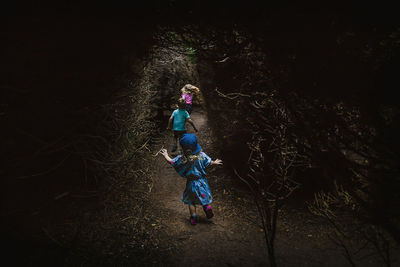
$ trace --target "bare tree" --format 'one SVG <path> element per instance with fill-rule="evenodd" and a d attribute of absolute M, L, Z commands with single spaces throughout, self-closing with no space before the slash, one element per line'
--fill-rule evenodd
<path fill-rule="evenodd" d="M 234 171 L 235 175 L 248 186 L 254 196 L 254 200 L 260 217 L 261 224 L 265 237 L 268 258 L 271 266 L 277 266 L 275 250 L 275 242 L 279 212 L 286 199 L 299 187 L 299 183 L 293 179 L 293 172 L 296 167 L 304 165 L 304 158 L 299 155 L 295 146 L 291 144 L 290 133 L 291 122 L 290 115 L 284 105 L 271 95 L 255 92 L 251 95 L 239 93 L 230 93 L 224 94 L 216 90 L 220 97 L 226 98 L 232 101 L 240 101 L 239 98 L 246 98 L 250 103 L 251 113 L 256 114 L 255 119 L 257 124 L 253 121 L 249 122 L 252 127 L 251 139 L 246 143 L 250 151 L 247 163 L 247 174 L 243 178 L 235 168 Z"/>

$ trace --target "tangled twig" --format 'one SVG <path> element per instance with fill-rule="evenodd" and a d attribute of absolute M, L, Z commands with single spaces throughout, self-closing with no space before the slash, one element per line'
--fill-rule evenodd
<path fill-rule="evenodd" d="M 242 97 L 251 97 L 250 95 L 239 93 L 232 93 L 224 94 L 221 92 L 216 88 L 215 91 L 217 92 L 219 96 L 233 100 L 233 99 L 237 99 L 236 98 L 241 96 Z"/>

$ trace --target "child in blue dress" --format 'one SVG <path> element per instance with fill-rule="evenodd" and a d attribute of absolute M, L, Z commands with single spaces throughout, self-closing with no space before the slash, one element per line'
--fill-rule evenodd
<path fill-rule="evenodd" d="M 189 206 L 190 218 L 191 225 L 197 224 L 196 205 L 201 205 L 208 219 L 213 218 L 213 213 L 210 205 L 212 201 L 212 195 L 208 183 L 205 170 L 208 165 L 222 165 L 222 161 L 218 159 L 213 160 L 203 152 L 201 151 L 201 147 L 197 142 L 197 137 L 193 134 L 183 134 L 180 140 L 180 144 L 183 149 L 183 155 L 179 155 L 171 160 L 166 149 L 162 149 L 160 153 L 175 169 L 181 176 L 187 179 L 186 186 L 181 201 Z"/>

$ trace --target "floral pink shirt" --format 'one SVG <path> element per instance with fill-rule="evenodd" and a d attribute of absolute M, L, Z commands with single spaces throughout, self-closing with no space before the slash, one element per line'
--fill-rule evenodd
<path fill-rule="evenodd" d="M 182 96 L 183 99 L 185 99 L 186 104 L 192 104 L 192 100 L 193 96 L 192 94 L 187 94 L 183 93 Z"/>

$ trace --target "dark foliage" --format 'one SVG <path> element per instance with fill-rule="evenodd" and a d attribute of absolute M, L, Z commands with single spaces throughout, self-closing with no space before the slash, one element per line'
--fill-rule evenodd
<path fill-rule="evenodd" d="M 311 201 L 314 193 L 335 191 L 335 182 L 353 199 L 355 207 L 352 218 L 365 224 L 381 227 L 398 242 L 399 230 L 398 198 L 399 182 L 399 119 L 399 104 L 394 101 L 398 85 L 399 43 L 398 22 L 391 5 L 373 6 L 339 2 L 331 5 L 305 4 L 255 5 L 248 11 L 244 5 L 241 14 L 234 6 L 232 13 L 217 22 L 213 21 L 215 13 L 211 12 L 206 20 L 216 22 L 213 26 L 185 20 L 179 28 L 173 28 L 179 37 L 171 38 L 178 42 L 183 42 L 197 51 L 201 84 L 212 124 L 227 166 L 233 171 L 234 167 L 250 183 L 255 182 L 259 199 L 269 192 L 276 198 L 273 186 L 281 176 L 278 171 L 285 159 L 279 157 L 280 164 L 274 165 L 277 155 L 289 152 L 282 149 L 286 146 L 301 159 L 298 165 L 288 174 L 294 185 L 300 183 L 302 187 L 289 198 L 305 207 L 305 201 Z M 277 137 L 283 138 L 275 151 L 271 149 L 276 143 Z M 276 207 L 266 204 L 267 210 L 273 211 Z M 262 158 L 253 158 L 255 150 Z"/>

